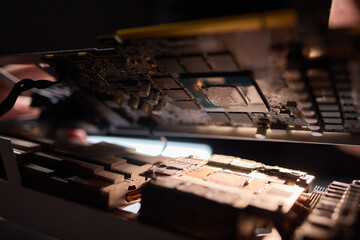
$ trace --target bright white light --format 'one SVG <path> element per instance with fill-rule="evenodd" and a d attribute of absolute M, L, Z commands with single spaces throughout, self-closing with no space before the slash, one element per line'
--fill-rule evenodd
<path fill-rule="evenodd" d="M 122 210 L 129 212 L 136 213 L 138 213 L 139 209 L 140 211 L 141 204 L 139 203 L 135 203 L 130 205 L 129 205 L 123 208 Z"/>
<path fill-rule="evenodd" d="M 192 155 L 200 157 L 204 159 L 209 159 L 212 154 L 212 150 L 209 145 L 203 144 L 188 143 L 180 142 L 168 142 L 167 146 L 162 153 L 163 156 L 168 157 L 186 157 Z"/>
<path fill-rule="evenodd" d="M 87 141 L 94 144 L 101 142 L 105 142 L 122 146 L 134 149 L 139 153 L 145 154 L 153 156 L 161 155 L 166 157 L 170 157 L 174 158 L 179 157 L 187 157 L 191 155 L 197 156 L 204 159 L 208 159 L 212 154 L 212 150 L 210 146 L 206 144 L 180 142 L 168 141 L 165 149 L 163 149 L 165 145 L 164 141 L 158 140 L 147 139 L 129 138 L 118 137 L 102 136 L 88 136 Z"/>

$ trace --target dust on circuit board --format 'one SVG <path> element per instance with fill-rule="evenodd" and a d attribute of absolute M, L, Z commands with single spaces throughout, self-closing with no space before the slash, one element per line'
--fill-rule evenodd
<path fill-rule="evenodd" d="M 360 126 L 357 110 L 357 104 L 353 86 L 357 81 L 352 78 L 354 72 L 349 66 L 352 58 L 342 59 L 333 55 L 321 38 L 318 43 L 294 41 L 297 31 L 289 29 L 282 30 L 268 30 L 214 35 L 196 36 L 184 38 L 131 40 L 117 46 L 113 49 L 97 50 L 84 52 L 62 53 L 47 56 L 42 59 L 56 69 L 64 69 L 61 65 L 70 66 L 73 83 L 88 91 L 103 101 L 113 110 L 126 118 L 133 126 L 180 125 L 196 126 L 203 125 L 254 127 L 261 125 L 276 132 L 285 133 L 291 129 L 313 131 L 315 135 L 323 131 L 346 132 L 357 132 Z M 321 51 L 323 55 L 316 56 L 316 50 Z"/>

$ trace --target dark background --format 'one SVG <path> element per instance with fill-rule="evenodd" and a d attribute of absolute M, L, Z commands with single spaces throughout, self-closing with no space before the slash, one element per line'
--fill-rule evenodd
<path fill-rule="evenodd" d="M 293 7 L 294 6 L 301 11 L 312 12 L 322 11 L 326 13 L 330 10 L 330 0 L 277 0 L 267 1 L 253 0 L 249 1 L 239 0 L 234 1 L 226 0 L 217 1 L 207 0 L 113 0 L 91 1 L 79 0 L 65 1 L 44 0 L 40 1 L 0 0 L 0 21 L 1 25 L 0 44 L 0 55 L 19 53 L 97 47 L 96 36 L 112 34 L 118 29 L 179 21 L 230 15 L 253 12 Z"/>

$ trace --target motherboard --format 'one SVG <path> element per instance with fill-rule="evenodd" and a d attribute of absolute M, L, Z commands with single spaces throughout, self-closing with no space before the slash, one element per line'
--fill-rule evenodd
<path fill-rule="evenodd" d="M 324 30 L 319 27 L 298 23 L 297 15 L 291 11 L 282 11 L 256 15 L 222 18 L 215 20 L 202 20 L 180 24 L 172 24 L 117 31 L 114 36 L 98 38 L 103 44 L 112 45 L 112 48 L 78 50 L 49 53 L 40 55 L 43 69 L 50 69 L 72 89 L 77 87 L 99 100 L 108 108 L 123 119 L 116 124 L 111 123 L 114 133 L 121 133 L 121 129 L 146 129 L 164 136 L 168 132 L 225 136 L 235 138 L 239 137 L 284 140 L 334 142 L 333 135 L 324 133 L 338 133 L 337 141 L 348 143 L 356 143 L 360 126 L 359 117 L 359 83 L 358 74 L 359 70 L 356 49 L 357 35 L 344 30 Z M 38 94 L 43 97 L 55 94 L 41 90 Z"/>

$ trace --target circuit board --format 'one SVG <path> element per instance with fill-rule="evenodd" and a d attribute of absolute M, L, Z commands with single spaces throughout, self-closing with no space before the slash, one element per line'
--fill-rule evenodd
<path fill-rule="evenodd" d="M 360 189 L 359 179 L 348 183 L 334 181 L 327 187 L 313 186 L 316 177 L 304 171 L 269 165 L 240 157 L 214 154 L 208 160 L 194 156 L 173 158 L 140 154 L 131 149 L 103 142 L 95 144 L 76 144 L 35 137 L 32 141 L 16 138 L 11 138 L 13 157 L 8 159 L 0 158 L 0 184 L 5 184 L 14 177 L 14 171 L 18 172 L 20 187 L 76 203 L 111 214 L 115 214 L 133 204 L 141 204 L 139 213 L 122 217 L 131 222 L 135 222 L 172 232 L 190 239 L 273 239 L 359 239 L 359 215 Z M 13 172 L 8 169 L 9 162 L 17 166 Z M 2 137 L 1 141 L 10 141 Z"/>
<path fill-rule="evenodd" d="M 357 64 L 349 50 L 355 42 L 348 36 L 343 37 L 330 32 L 322 36 L 315 31 L 306 39 L 304 33 L 295 27 L 283 25 L 245 31 L 241 30 L 216 33 L 193 34 L 189 36 L 167 37 L 156 37 L 156 33 L 149 37 L 145 34 L 134 37 L 128 32 L 119 32 L 116 36 L 121 39 L 121 44 L 116 45 L 113 49 L 59 53 L 47 55 L 42 59 L 63 74 L 72 74 L 72 82 L 99 98 L 115 111 L 125 116 L 132 125 L 138 125 L 141 119 L 147 118 L 155 126 L 209 126 L 258 127 L 257 137 L 266 138 L 266 128 L 275 133 L 285 133 L 289 130 L 310 131 L 315 137 L 325 132 L 336 132 L 357 133 L 360 127 L 357 104 Z"/>
<path fill-rule="evenodd" d="M 223 155 L 213 155 L 207 162 L 196 159 L 177 158 L 152 167 L 146 172 L 155 179 L 144 188 L 140 216 L 143 221 L 151 222 L 161 226 L 189 233 L 201 239 L 233 239 L 237 235 L 242 239 L 251 239 L 251 235 L 246 235 L 247 230 L 241 228 L 251 218 L 254 225 L 260 225 L 263 229 L 267 228 L 267 234 L 277 231 L 271 227 L 277 225 L 273 222 L 284 222 L 289 213 L 300 216 L 309 210 L 305 206 L 299 211 L 292 209 L 301 202 L 301 196 L 310 190 L 315 177 L 304 172 L 270 166 L 254 161 Z M 282 235 L 292 227 L 288 226 Z M 239 227 L 238 234 L 233 230 Z M 186 206 L 191 206 L 191 210 Z"/>
<path fill-rule="evenodd" d="M 359 66 L 356 47 L 357 35 L 344 30 L 320 30 L 318 24 L 299 23 L 296 14 L 290 11 L 280 12 L 189 22 L 117 31 L 114 36 L 99 38 L 103 44 L 111 45 L 111 48 L 64 51 L 40 54 L 43 69 L 50 68 L 62 80 L 71 86 L 75 86 L 101 101 L 104 105 L 123 119 L 112 127 L 112 134 L 122 133 L 122 129 L 149 130 L 163 136 L 170 132 L 176 135 L 185 133 L 221 137 L 219 136 L 304 141 L 336 142 L 352 144 L 358 142 L 358 133 L 360 128 L 359 111 Z M 44 93 L 47 97 L 53 93 Z"/>

